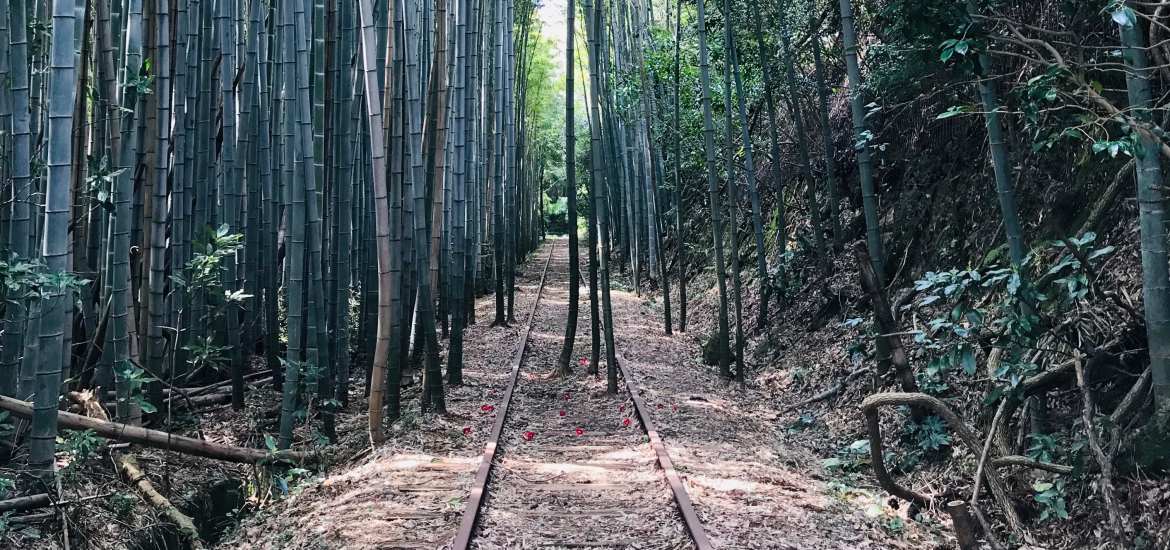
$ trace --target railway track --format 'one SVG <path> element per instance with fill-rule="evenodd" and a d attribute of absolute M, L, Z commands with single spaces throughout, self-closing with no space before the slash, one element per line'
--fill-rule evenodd
<path fill-rule="evenodd" d="M 583 366 L 566 380 L 547 380 L 538 375 L 550 370 L 559 354 L 567 304 L 567 254 L 558 257 L 555 243 L 550 250 L 533 304 L 512 359 L 510 374 L 452 546 L 453 550 L 512 548 L 693 548 L 704 550 L 712 548 L 693 506 L 650 417 L 648 407 L 619 358 L 626 394 L 605 395 L 604 379 L 583 375 Z M 588 349 L 589 337 L 581 338 L 579 330 L 578 349 Z M 588 308 L 581 308 L 586 317 L 578 325 L 588 331 Z"/>

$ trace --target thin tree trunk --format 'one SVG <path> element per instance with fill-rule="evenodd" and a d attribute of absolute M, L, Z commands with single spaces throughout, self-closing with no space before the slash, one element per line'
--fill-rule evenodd
<path fill-rule="evenodd" d="M 827 188 L 830 211 L 830 222 L 833 233 L 834 250 L 839 252 L 843 250 L 843 240 L 840 222 L 838 183 L 835 171 L 835 151 L 830 123 L 827 91 L 821 54 L 820 37 L 813 35 L 810 39 L 812 45 L 814 64 L 818 87 L 818 96 L 825 161 Z M 810 24 L 810 34 L 817 31 L 815 24 Z"/>
<path fill-rule="evenodd" d="M 566 222 L 569 244 L 569 300 L 564 341 L 561 352 L 552 373 L 559 377 L 564 377 L 571 373 L 571 363 L 578 321 L 580 276 L 577 225 L 577 211 L 576 196 L 577 192 L 574 106 L 575 92 L 574 84 L 575 68 L 574 63 L 575 27 L 575 0 L 568 0 L 566 11 L 566 22 L 567 36 L 565 44 L 566 51 L 565 72 L 565 184 L 564 191 L 567 203 Z"/>
<path fill-rule="evenodd" d="M 782 38 L 785 51 L 785 61 L 790 99 L 790 108 L 794 121 L 794 133 L 796 134 L 803 171 L 805 177 L 812 229 L 821 272 L 827 272 L 829 266 L 821 220 L 820 207 L 816 195 L 816 187 L 810 163 L 807 140 L 804 129 L 800 96 L 797 88 L 793 63 L 795 53 L 790 47 L 788 33 L 782 32 Z"/>
<path fill-rule="evenodd" d="M 719 296 L 718 334 L 716 334 L 719 359 L 719 376 L 726 381 L 731 378 L 730 365 L 728 307 L 726 277 L 724 260 L 722 219 L 719 194 L 718 171 L 714 138 L 714 125 L 712 112 L 705 8 L 703 0 L 697 0 L 697 19 L 699 39 L 701 102 L 704 115 L 706 160 L 713 234 L 714 259 Z"/>
<path fill-rule="evenodd" d="M 682 186 L 680 175 L 681 151 L 680 140 L 681 136 L 680 109 L 680 49 L 681 27 L 681 0 L 676 0 L 676 19 L 674 49 L 674 123 L 673 127 L 674 149 L 674 181 L 676 240 L 676 262 L 678 266 L 679 288 L 679 332 L 686 332 L 686 272 L 685 239 L 682 210 L 684 205 L 685 191 Z M 765 307 L 766 301 L 761 295 L 761 307 Z"/>

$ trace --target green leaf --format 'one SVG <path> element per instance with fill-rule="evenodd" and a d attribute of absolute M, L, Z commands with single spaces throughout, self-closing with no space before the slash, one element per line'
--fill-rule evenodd
<path fill-rule="evenodd" d="M 997 386 L 985 397 L 984 402 L 985 405 L 989 405 L 995 403 L 1002 395 L 1006 388 L 1005 386 Z"/>
<path fill-rule="evenodd" d="M 966 55 L 969 49 L 969 42 L 966 40 L 962 40 L 964 41 L 957 42 L 954 47 L 954 51 L 962 55 Z"/>
<path fill-rule="evenodd" d="M 1090 87 L 1098 94 L 1102 93 L 1103 88 L 1102 84 L 1098 81 L 1095 80 L 1090 83 Z"/>
<path fill-rule="evenodd" d="M 1100 256 L 1108 254 L 1114 251 L 1116 247 L 1108 246 L 1103 248 L 1096 250 L 1092 252 L 1088 255 L 1088 259 L 1092 260 Z"/>
<path fill-rule="evenodd" d="M 975 357 L 973 351 L 969 345 L 964 345 L 961 358 L 961 366 L 964 371 L 969 374 L 975 374 L 977 366 Z"/>
<path fill-rule="evenodd" d="M 977 327 L 981 325 L 983 321 L 983 317 L 982 313 L 975 309 L 971 309 L 966 312 L 966 317 L 972 327 Z"/>
<path fill-rule="evenodd" d="M 1136 24 L 1136 17 L 1130 8 L 1124 6 L 1110 14 L 1112 18 L 1122 29 L 1128 29 L 1132 27 Z"/>
<path fill-rule="evenodd" d="M 955 52 L 954 48 L 947 48 L 941 53 L 940 58 L 941 61 L 947 61 Z"/>

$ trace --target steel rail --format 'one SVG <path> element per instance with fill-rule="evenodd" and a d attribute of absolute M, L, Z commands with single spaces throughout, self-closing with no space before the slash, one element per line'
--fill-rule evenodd
<path fill-rule="evenodd" d="M 508 385 L 503 397 L 500 410 L 497 415 L 485 447 L 469 497 L 451 550 L 466 550 L 469 546 L 472 536 L 473 529 L 483 502 L 483 496 L 489 479 L 491 468 L 505 422 L 508 409 L 518 376 L 534 316 L 544 288 L 549 265 L 555 251 L 555 245 L 550 243 L 550 251 L 543 270 L 539 286 L 525 327 L 522 333 L 514 356 Z"/>
<path fill-rule="evenodd" d="M 636 412 L 656 454 L 658 462 L 664 473 L 686 525 L 695 543 L 698 550 L 709 550 L 713 548 L 710 541 L 704 531 L 700 520 L 668 453 L 650 417 L 648 408 L 636 388 L 634 382 L 625 366 L 626 360 L 615 352 L 619 368 L 634 402 Z"/>

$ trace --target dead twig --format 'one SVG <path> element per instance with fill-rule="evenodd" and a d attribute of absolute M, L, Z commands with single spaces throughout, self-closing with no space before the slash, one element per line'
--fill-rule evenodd
<path fill-rule="evenodd" d="M 1118 545 L 1125 546 L 1125 531 L 1124 527 L 1126 520 L 1116 496 L 1116 492 L 1112 482 L 1112 463 L 1105 453 L 1099 437 L 1093 417 L 1094 405 L 1091 391 L 1088 384 L 1084 366 L 1079 358 L 1074 360 L 1077 382 L 1081 390 L 1083 406 L 1082 411 L 1082 417 L 1090 448 L 1101 469 L 1101 490 L 1108 514 L 1110 526 Z"/>
<path fill-rule="evenodd" d="M 832 398 L 844 390 L 850 384 L 862 376 L 870 372 L 869 368 L 863 367 L 850 372 L 844 379 L 839 381 L 825 390 L 811 397 L 789 406 L 784 409 L 781 413 L 787 413 L 810 404 Z"/>

